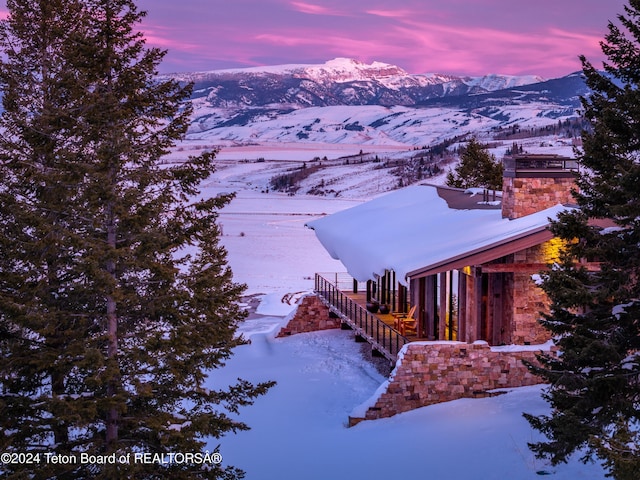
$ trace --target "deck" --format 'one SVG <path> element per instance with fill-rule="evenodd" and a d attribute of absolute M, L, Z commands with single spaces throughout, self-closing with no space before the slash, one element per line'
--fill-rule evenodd
<path fill-rule="evenodd" d="M 337 276 L 330 281 L 328 275 L 316 274 L 315 283 L 315 292 L 328 308 L 359 335 L 371 344 L 372 348 L 393 362 L 397 360 L 397 355 L 404 345 L 418 338 L 402 335 L 395 327 L 395 317 L 390 314 L 371 313 L 366 308 L 366 294 L 350 291 L 346 288 L 338 288 L 341 284 Z"/>

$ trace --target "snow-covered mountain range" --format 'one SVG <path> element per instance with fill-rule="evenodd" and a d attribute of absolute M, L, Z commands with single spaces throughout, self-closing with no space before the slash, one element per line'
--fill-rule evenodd
<path fill-rule="evenodd" d="M 513 127 L 539 128 L 577 117 L 576 111 L 580 106 L 580 97 L 589 93 L 580 73 L 549 80 L 534 76 L 487 75 L 480 77 L 457 76 L 440 74 L 410 74 L 396 66 L 378 62 L 367 64 L 353 60 L 338 58 L 319 65 L 286 65 L 167 75 L 162 77 L 195 84 L 192 99 L 194 114 L 187 138 L 214 145 L 223 146 L 274 143 L 308 143 L 404 146 L 408 148 L 434 144 L 449 138 Z"/>
<path fill-rule="evenodd" d="M 211 107 L 253 107 L 277 104 L 295 105 L 299 108 L 317 106 L 353 105 L 412 106 L 433 98 L 484 93 L 497 90 L 542 82 L 543 78 L 535 76 L 488 75 L 481 77 L 472 77 L 435 74 L 413 75 L 396 66 L 378 62 L 367 64 L 352 59 L 338 58 L 319 65 L 286 65 L 170 75 L 177 80 L 195 82 L 194 98 L 205 97 Z"/>

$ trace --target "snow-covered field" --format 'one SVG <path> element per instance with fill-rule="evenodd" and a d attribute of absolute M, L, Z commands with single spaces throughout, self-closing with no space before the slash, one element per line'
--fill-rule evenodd
<path fill-rule="evenodd" d="M 221 214 L 222 236 L 236 280 L 248 284 L 248 294 L 262 294 L 258 314 L 244 323 L 241 331 L 252 343 L 238 348 L 226 367 L 212 373 L 209 382 L 212 388 L 222 388 L 240 377 L 255 382 L 275 379 L 278 383 L 269 393 L 241 411 L 241 420 L 249 424 L 251 430 L 211 441 L 209 447 L 219 446 L 225 462 L 245 470 L 249 480 L 329 479 L 338 480 L 406 478 L 435 480 L 478 479 L 534 479 L 543 474 L 559 480 L 604 479 L 604 473 L 598 465 L 584 465 L 574 458 L 569 464 L 554 467 L 534 458 L 526 444 L 539 438 L 522 417 L 522 412 L 541 414 L 549 409 L 540 397 L 541 387 L 515 389 L 504 395 L 483 399 L 466 399 L 423 408 L 386 419 L 364 422 L 352 428 L 345 427 L 349 413 L 372 395 L 384 379 L 362 355 L 350 332 L 340 331 L 319 332 L 278 339 L 274 338 L 292 305 L 281 301 L 287 294 L 311 291 L 314 272 L 344 270 L 340 264 L 328 256 L 305 223 L 324 214 L 344 209 L 380 192 L 362 186 L 341 198 L 330 198 L 261 193 L 260 187 L 273 165 L 235 162 L 222 165 L 217 175 L 205 186 L 205 195 L 237 190 L 238 196 Z M 375 184 L 374 172 L 368 174 L 368 185 Z"/>

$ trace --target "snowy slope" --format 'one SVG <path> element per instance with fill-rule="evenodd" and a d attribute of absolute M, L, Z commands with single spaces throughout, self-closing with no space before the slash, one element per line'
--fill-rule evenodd
<path fill-rule="evenodd" d="M 247 480 L 355 480 L 359 479 L 378 480 L 396 479 L 463 480 L 471 479 L 492 480 L 533 480 L 543 475 L 558 480 L 604 480 L 604 473 L 598 465 L 582 465 L 575 456 L 568 464 L 552 467 L 547 462 L 535 459 L 526 443 L 541 439 L 528 425 L 521 413 L 548 414 L 549 409 L 540 396 L 542 387 L 525 387 L 494 398 L 460 400 L 423 408 L 385 419 L 364 422 L 352 428 L 345 427 L 349 410 L 375 391 L 382 378 L 362 357 L 350 332 L 332 331 L 299 335 L 284 339 L 273 339 L 271 333 L 251 335 L 252 345 L 240 347 L 226 368 L 214 373 L 210 379 L 212 386 L 232 383 L 238 376 L 253 381 L 276 380 L 279 384 L 253 406 L 242 409 L 241 418 L 253 429 L 210 442 L 211 449 L 218 445 L 226 465 L 233 465 L 247 471 Z M 269 317 L 255 320 L 264 324 L 278 320 Z"/>
<path fill-rule="evenodd" d="M 486 92 L 499 90 L 513 88 L 525 85 L 540 83 L 546 81 L 543 77 L 531 75 L 529 76 L 517 76 L 505 75 L 490 74 L 480 77 L 467 77 L 463 80 L 465 84 L 471 87 L 475 87 L 478 91 Z"/>
<path fill-rule="evenodd" d="M 437 143 L 456 136 L 514 125 L 537 127 L 554 124 L 561 120 L 574 117 L 575 112 L 555 103 L 532 102 L 525 105 L 506 105 L 501 108 L 481 108 L 463 109 L 442 107 L 420 108 L 397 106 L 343 106 L 313 107 L 295 110 L 278 108 L 267 109 L 259 108 L 242 110 L 211 108 L 204 99 L 195 99 L 194 104 L 194 118 L 188 133 L 188 138 L 194 140 L 205 140 L 220 145 L 244 143 L 272 142 L 333 143 L 371 145 L 401 145 L 409 148 Z"/>

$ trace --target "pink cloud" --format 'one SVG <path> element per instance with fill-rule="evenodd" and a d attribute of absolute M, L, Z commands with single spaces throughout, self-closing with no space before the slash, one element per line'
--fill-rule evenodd
<path fill-rule="evenodd" d="M 362 40 L 347 36 L 315 34 L 302 30 L 294 32 L 290 31 L 286 35 L 264 34 L 254 37 L 258 40 L 276 45 L 291 47 L 298 46 L 311 46 L 315 48 L 321 47 L 332 55 L 337 56 L 345 52 L 354 57 L 358 57 L 370 50 L 380 51 L 381 45 L 377 45 L 366 39 Z"/>
<path fill-rule="evenodd" d="M 606 31 L 607 19 L 615 19 L 626 0 L 566 0 L 538 0 L 521 4 L 512 0 L 395 0 L 393 4 L 386 0 L 348 1 L 340 0 L 246 0 L 228 2 L 216 9 L 201 0 L 138 0 L 139 7 L 150 12 L 141 26 L 150 44 L 170 50 L 161 69 L 166 71 L 227 68 L 282 63 L 319 63 L 338 56 L 349 57 L 368 62 L 375 60 L 395 64 L 413 73 L 431 72 L 478 74 L 493 72 L 511 74 L 535 73 L 551 77 L 578 70 L 580 66 L 577 56 L 584 53 L 595 65 L 603 58 L 598 44 Z M 0 17 L 6 9 L 6 1 L 0 0 Z"/>
<path fill-rule="evenodd" d="M 556 28 L 543 28 L 538 30 L 517 32 L 479 26 L 462 26 L 420 21 L 410 17 L 405 17 L 386 31 L 384 37 L 379 39 L 383 43 L 399 46 L 405 52 L 413 51 L 422 53 L 412 55 L 407 66 L 413 71 L 438 71 L 444 73 L 467 73 L 474 74 L 491 72 L 516 74 L 533 73 L 564 67 L 567 72 L 581 68 L 577 58 L 579 54 L 599 56 L 599 34 L 574 33 Z"/>
<path fill-rule="evenodd" d="M 347 15 L 341 11 L 330 9 L 326 7 L 308 3 L 294 1 L 290 4 L 296 11 L 307 14 L 316 15 L 341 16 Z"/>
<path fill-rule="evenodd" d="M 366 13 L 371 15 L 376 16 L 387 18 L 402 18 L 410 16 L 412 12 L 409 10 L 367 10 Z"/>
<path fill-rule="evenodd" d="M 300 36 L 289 34 L 285 35 L 269 34 L 261 34 L 253 37 L 261 42 L 269 43 L 273 45 L 284 46 L 313 45 L 319 44 L 311 38 L 307 36 Z"/>
<path fill-rule="evenodd" d="M 568 73 L 580 69 L 579 54 L 600 58 L 599 43 L 602 32 L 591 34 L 557 27 L 552 23 L 546 26 L 530 24 L 522 29 L 510 22 L 462 22 L 440 10 L 432 12 L 414 8 L 407 3 L 397 9 L 379 8 L 373 1 L 371 7 L 358 12 L 354 9 L 349 15 L 354 17 L 347 31 L 341 23 L 316 21 L 303 27 L 289 24 L 280 28 L 270 28 L 253 37 L 267 50 L 278 51 L 284 56 L 293 56 L 297 59 L 285 63 L 307 63 L 326 60 L 338 56 L 349 57 L 364 61 L 376 60 L 395 64 L 414 73 L 434 72 L 468 74 L 502 73 L 507 74 L 539 74 L 551 77 L 558 71 Z M 317 15 L 333 12 L 329 7 L 294 1 L 297 6 Z"/>
<path fill-rule="evenodd" d="M 406 9 L 397 8 L 393 9 L 370 9 L 365 11 L 366 14 L 384 19 L 394 19 L 401 21 L 407 19 L 426 17 L 433 19 L 438 18 L 444 18 L 447 16 L 442 12 L 432 10 Z"/>
<path fill-rule="evenodd" d="M 356 25 L 349 36 L 340 31 L 300 28 L 289 28 L 284 32 L 266 32 L 247 39 L 245 52 L 250 56 L 251 44 L 257 42 L 265 49 L 277 49 L 282 52 L 287 51 L 301 59 L 292 63 L 308 63 L 319 56 L 317 52 L 324 52 L 323 60 L 339 56 L 351 57 L 364 61 L 382 61 L 396 64 L 414 73 L 432 72 L 470 74 L 500 73 L 511 74 L 537 73 L 545 75 L 552 69 L 563 70 L 567 73 L 580 69 L 578 54 L 583 53 L 589 57 L 599 54 L 599 35 L 578 34 L 558 29 L 549 29 L 538 32 L 518 33 L 482 27 L 462 27 L 405 20 L 383 31 L 358 30 Z"/>
<path fill-rule="evenodd" d="M 146 40 L 150 45 L 165 49 L 174 49 L 180 51 L 196 51 L 202 47 L 196 43 L 184 41 L 173 35 L 172 35 L 170 31 L 166 31 L 150 28 L 145 28 L 143 32 Z"/>

